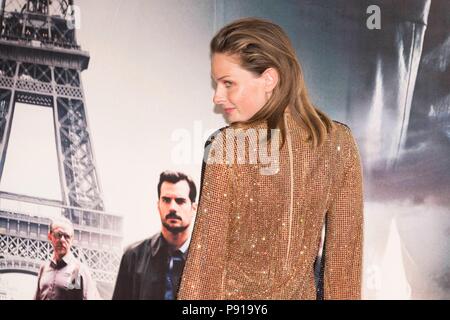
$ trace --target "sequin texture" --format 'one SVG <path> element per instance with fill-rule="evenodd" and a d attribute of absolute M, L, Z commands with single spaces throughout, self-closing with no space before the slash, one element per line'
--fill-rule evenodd
<path fill-rule="evenodd" d="M 316 285 L 314 279 L 314 264 L 321 240 L 322 228 L 326 223 L 323 277 L 323 295 L 325 299 L 359 299 L 361 290 L 363 210 L 362 169 L 357 145 L 348 127 L 336 121 L 332 131 L 321 146 L 315 149 L 311 148 L 305 129 L 298 125 L 287 111 L 285 117 L 288 132 L 287 139 L 280 151 L 278 168 L 272 175 L 262 175 L 260 171 L 261 164 L 230 163 L 226 164 L 213 163 L 204 165 L 200 203 L 187 259 L 178 294 L 178 299 L 316 299 Z M 258 141 L 249 139 L 247 147 L 258 148 Z"/>

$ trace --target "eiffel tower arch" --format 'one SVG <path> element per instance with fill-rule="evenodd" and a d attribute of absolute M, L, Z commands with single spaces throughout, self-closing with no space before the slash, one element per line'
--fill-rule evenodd
<path fill-rule="evenodd" d="M 111 294 L 121 256 L 121 239 L 122 217 L 105 211 L 101 190 L 97 173 L 86 112 L 86 105 L 80 73 L 88 68 L 89 54 L 78 45 L 74 28 L 73 1 L 67 0 L 0 0 L 0 178 L 4 174 L 5 162 L 16 103 L 46 107 L 52 109 L 58 163 L 59 181 L 61 188 L 61 201 L 0 190 L 0 273 L 12 272 L 37 274 L 40 264 L 51 256 L 52 249 L 47 240 L 50 213 L 63 215 L 73 222 L 75 231 L 73 249 L 75 255 L 88 264 L 97 283 L 101 294 L 106 298 Z M 32 162 L 32 155 L 23 155 L 29 157 Z"/>

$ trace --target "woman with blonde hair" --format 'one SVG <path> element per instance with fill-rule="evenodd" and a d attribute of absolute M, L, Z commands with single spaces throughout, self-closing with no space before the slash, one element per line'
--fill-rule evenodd
<path fill-rule="evenodd" d="M 255 18 L 246 18 L 228 24 L 215 35 L 210 44 L 212 78 L 215 90 L 214 103 L 220 107 L 231 126 L 219 130 L 212 138 L 206 149 L 199 206 L 189 251 L 178 294 L 178 299 L 316 299 L 318 287 L 314 272 L 316 260 L 321 246 L 322 231 L 325 227 L 321 275 L 323 282 L 323 299 L 360 299 L 361 288 L 363 208 L 362 173 L 358 149 L 350 130 L 346 125 L 333 121 L 311 103 L 297 56 L 289 39 L 281 27 L 269 21 Z M 267 169 L 269 149 L 271 166 Z"/>

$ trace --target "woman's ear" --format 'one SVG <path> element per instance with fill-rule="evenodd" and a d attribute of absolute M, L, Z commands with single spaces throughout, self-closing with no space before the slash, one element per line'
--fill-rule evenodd
<path fill-rule="evenodd" d="M 277 70 L 273 68 L 268 68 L 263 72 L 262 76 L 264 80 L 265 88 L 266 93 L 272 93 L 272 92 L 276 86 L 279 80 L 279 75 Z"/>

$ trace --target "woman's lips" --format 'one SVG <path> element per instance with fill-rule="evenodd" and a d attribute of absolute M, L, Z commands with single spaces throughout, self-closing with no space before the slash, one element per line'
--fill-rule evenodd
<path fill-rule="evenodd" d="M 236 109 L 234 108 L 224 108 L 224 112 L 228 114 L 234 111 Z"/>

